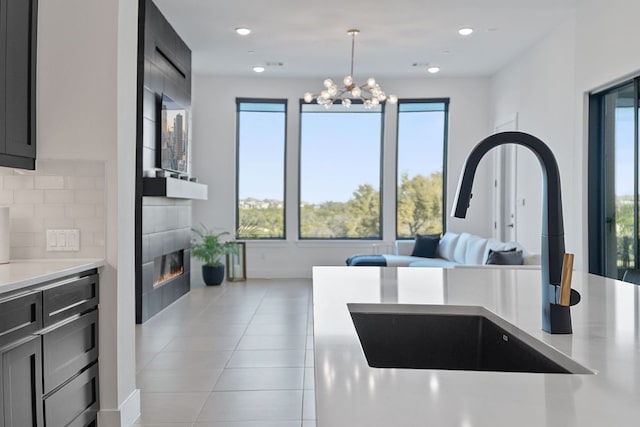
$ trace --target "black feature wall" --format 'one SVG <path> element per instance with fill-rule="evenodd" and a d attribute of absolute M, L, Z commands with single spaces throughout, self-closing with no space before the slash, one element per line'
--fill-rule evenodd
<path fill-rule="evenodd" d="M 190 290 L 190 274 L 191 200 L 161 197 L 143 197 L 142 178 L 146 172 L 160 167 L 158 156 L 159 109 L 161 97 L 165 94 L 178 103 L 189 108 L 191 104 L 191 51 L 151 0 L 139 0 L 139 15 L 137 137 L 136 222 L 136 323 L 143 323 Z M 183 274 L 154 288 L 153 284 L 154 258 L 177 250 L 184 250 L 185 269 Z"/>

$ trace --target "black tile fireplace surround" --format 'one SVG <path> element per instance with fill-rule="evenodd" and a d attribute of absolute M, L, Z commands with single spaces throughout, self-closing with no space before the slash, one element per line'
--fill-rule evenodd
<path fill-rule="evenodd" d="M 141 286 L 136 295 L 136 323 L 143 323 L 186 293 L 190 290 L 190 249 L 191 227 L 191 201 L 185 200 L 154 197 L 144 197 L 142 209 L 143 213 L 142 224 L 142 275 Z M 183 272 L 154 286 L 156 278 L 156 264 L 160 257 L 177 252 L 182 252 Z"/>
<path fill-rule="evenodd" d="M 191 106 L 191 51 L 151 0 L 139 0 L 138 53 L 136 167 L 136 243 L 136 323 L 143 323 L 189 291 L 190 281 L 191 200 L 177 197 L 191 197 L 187 194 L 145 194 L 143 172 L 159 168 L 159 101 L 163 94 L 187 107 Z M 184 272 L 154 287 L 154 259 L 176 251 L 183 251 Z"/>

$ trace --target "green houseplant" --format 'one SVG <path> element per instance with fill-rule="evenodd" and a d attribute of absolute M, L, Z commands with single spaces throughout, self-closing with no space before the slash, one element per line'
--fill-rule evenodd
<path fill-rule="evenodd" d="M 224 279 L 225 267 L 223 262 L 225 254 L 236 253 L 237 247 L 232 242 L 222 240 L 223 236 L 229 235 L 229 232 L 214 233 L 205 226 L 201 224 L 199 228 L 193 228 L 192 231 L 196 234 L 192 241 L 191 254 L 196 258 L 203 261 L 202 272 L 204 282 L 208 285 L 220 285 Z"/>

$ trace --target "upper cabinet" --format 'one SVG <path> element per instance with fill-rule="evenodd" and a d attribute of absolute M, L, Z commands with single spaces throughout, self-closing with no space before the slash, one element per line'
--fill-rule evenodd
<path fill-rule="evenodd" d="M 0 57 L 2 61 L 0 68 L 0 166 L 4 166 L 27 169 L 35 169 L 36 149 L 36 90 L 37 0 L 0 0 Z"/>

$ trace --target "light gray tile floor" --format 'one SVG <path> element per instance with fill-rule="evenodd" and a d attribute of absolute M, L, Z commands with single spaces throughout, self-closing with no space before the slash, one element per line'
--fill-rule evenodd
<path fill-rule="evenodd" d="M 144 324 L 136 326 L 137 386 L 141 391 L 141 415 L 135 426 L 156 427 L 315 427 L 315 403 L 313 369 L 313 334 L 310 279 L 281 279 L 276 280 L 249 280 L 245 282 L 225 283 L 219 287 L 192 287 L 191 292 Z"/>

